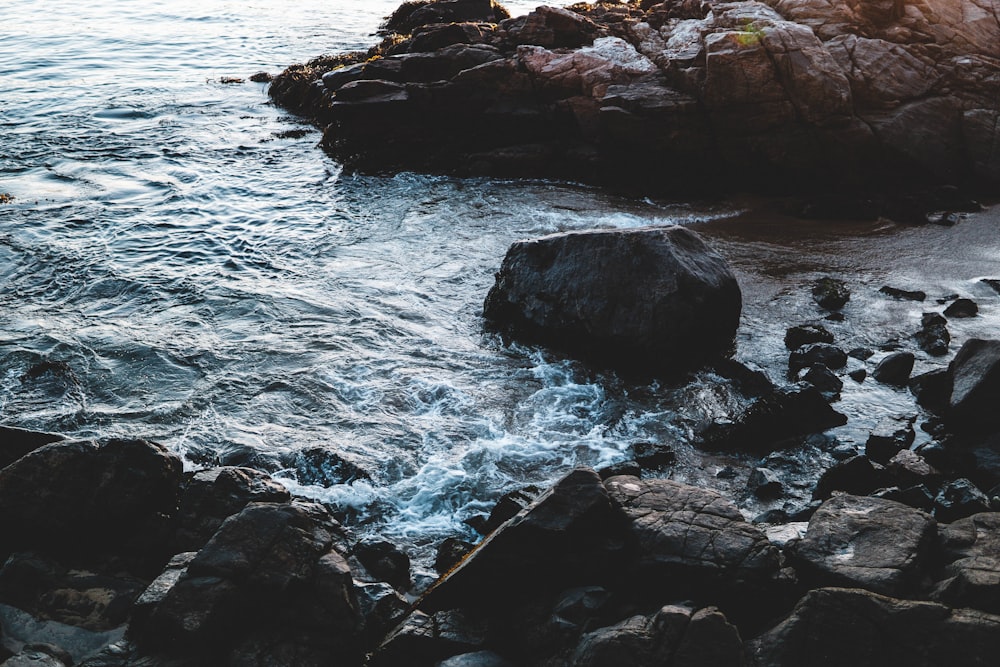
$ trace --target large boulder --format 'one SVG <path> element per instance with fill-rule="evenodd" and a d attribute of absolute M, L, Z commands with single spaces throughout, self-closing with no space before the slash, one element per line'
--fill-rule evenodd
<path fill-rule="evenodd" d="M 963 344 L 949 366 L 951 382 L 951 391 L 948 403 L 947 417 L 952 429 L 970 431 L 992 430 L 1000 425 L 1000 416 L 996 409 L 1000 396 L 1000 340 L 970 339 Z"/>
<path fill-rule="evenodd" d="M 348 657 L 359 649 L 360 619 L 351 571 L 345 557 L 334 548 L 341 530 L 324 507 L 295 500 L 289 503 L 253 503 L 225 521 L 208 543 L 188 563 L 154 584 L 159 591 L 150 593 L 145 621 L 139 627 L 134 621 L 132 631 L 144 651 L 158 651 L 201 658 L 248 650 L 247 642 L 266 633 L 307 632 L 326 646 L 330 657 L 338 652 Z"/>
<path fill-rule="evenodd" d="M 516 243 L 509 249 L 484 306 L 484 316 L 501 330 L 516 337 L 548 344 L 589 359 L 631 370 L 669 372 L 687 368 L 730 348 L 738 324 L 742 305 L 740 289 L 726 261 L 693 232 L 680 226 L 564 233 Z"/>
<path fill-rule="evenodd" d="M 419 603 L 423 612 L 458 607 L 503 609 L 504 605 L 582 584 L 597 582 L 610 577 L 621 558 L 624 535 L 620 516 L 613 507 L 601 479 L 593 470 L 583 468 L 572 471 L 527 507 L 493 532 L 469 555 L 431 588 Z"/>
<path fill-rule="evenodd" d="M 801 577 L 823 584 L 859 587 L 889 595 L 900 595 L 916 589 L 926 572 L 937 532 L 935 520 L 928 514 L 899 503 L 878 498 L 839 494 L 824 503 L 811 518 L 806 534 L 794 548 L 794 555 Z"/>
<path fill-rule="evenodd" d="M 80 555 L 109 552 L 133 547 L 141 551 L 162 548 L 166 518 L 176 506 L 182 475 L 181 459 L 160 445 L 143 440 L 109 439 L 105 440 L 56 442 L 37 448 L 0 471 L 0 528 L 7 549 L 43 549 Z M 169 555 L 138 553 L 141 558 Z"/>
<path fill-rule="evenodd" d="M 984 667 L 992 662 L 1000 649 L 1000 617 L 966 609 L 952 609 L 937 603 L 896 599 L 856 589 L 824 588 L 808 592 L 783 622 L 749 643 L 750 664 L 754 667 L 883 667 L 891 665 L 914 667 L 935 667 L 949 665 L 960 667 Z"/>

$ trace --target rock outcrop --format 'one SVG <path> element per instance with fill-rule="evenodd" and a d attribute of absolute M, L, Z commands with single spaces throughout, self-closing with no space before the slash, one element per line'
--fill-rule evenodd
<path fill-rule="evenodd" d="M 914 0 L 832 3 L 822 0 L 712 1 L 577 5 L 569 9 L 540 7 L 525 17 L 501 20 L 486 2 L 474 18 L 445 10 L 455 1 L 424 5 L 389 27 L 401 34 L 320 80 L 324 63 L 293 67 L 275 79 L 271 93 L 280 103 L 303 110 L 327 129 L 323 144 L 350 168 L 375 171 L 413 169 L 455 173 L 562 177 L 643 185 L 661 191 L 682 186 L 725 187 L 726 183 L 775 189 L 851 187 L 870 190 L 873 177 L 882 189 L 937 182 L 997 188 L 1000 184 L 1000 25 L 993 0 Z"/>
<path fill-rule="evenodd" d="M 605 230 L 565 233 L 515 243 L 509 250 L 497 274 L 496 283 L 485 300 L 484 316 L 503 332 L 525 339 L 553 345 L 588 359 L 632 371 L 674 373 L 682 371 L 730 348 L 738 325 L 742 302 L 740 289 L 725 259 L 706 245 L 696 233 L 679 226 L 625 230 Z"/>

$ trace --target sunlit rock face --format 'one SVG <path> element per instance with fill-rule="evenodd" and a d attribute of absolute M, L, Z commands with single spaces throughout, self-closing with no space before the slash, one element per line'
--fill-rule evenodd
<path fill-rule="evenodd" d="M 350 167 L 371 170 L 413 168 L 443 172 L 562 177 L 635 183 L 666 189 L 694 184 L 756 186 L 778 190 L 855 186 L 948 183 L 1000 188 L 1000 24 L 997 0 L 882 0 L 874 1 L 781 0 L 729 2 L 685 0 L 678 2 L 577 6 L 575 10 L 540 7 L 529 15 L 492 24 L 423 25 L 379 52 L 375 60 L 334 72 L 318 85 L 314 115 L 328 127 L 324 144 Z M 434 76 L 407 74 L 407 65 L 415 55 L 435 61 Z M 469 59 L 471 48 L 481 49 L 482 59 Z M 364 80 L 392 82 L 362 86 Z"/>

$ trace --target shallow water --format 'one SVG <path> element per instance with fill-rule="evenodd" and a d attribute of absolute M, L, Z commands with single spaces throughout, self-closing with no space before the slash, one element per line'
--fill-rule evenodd
<path fill-rule="evenodd" d="M 6 88 L 0 99 L 0 189 L 16 199 L 0 208 L 0 422 L 82 436 L 149 436 L 183 455 L 189 466 L 247 463 L 273 472 L 298 492 L 332 503 L 359 532 L 378 532 L 403 541 L 424 559 L 436 540 L 469 530 L 461 520 L 488 509 L 500 493 L 530 483 L 544 484 L 578 463 L 599 467 L 623 459 L 630 444 L 649 441 L 673 442 L 681 456 L 674 477 L 712 485 L 736 496 L 751 516 L 764 507 L 743 492 L 750 457 L 707 456 L 687 444 L 693 427 L 739 404 L 718 382 L 703 377 L 682 386 L 631 385 L 533 348 L 507 347 L 481 329 L 480 306 L 511 241 L 563 230 L 682 223 L 709 235 L 737 268 L 746 301 L 737 354 L 781 380 L 788 357 L 781 340 L 786 326 L 822 316 L 808 295 L 808 282 L 826 272 L 847 276 L 855 290 L 843 323 L 829 325 L 844 348 L 908 343 L 923 310 L 942 308 L 932 300 L 955 292 L 978 299 L 983 316 L 951 325 L 954 350 L 964 337 L 995 332 L 1000 298 L 976 279 L 1000 274 L 997 217 L 974 216 L 954 228 L 789 221 L 758 201 L 662 202 L 624 199 L 595 189 L 557 183 L 454 179 L 406 174 L 390 177 L 350 176 L 316 147 L 319 132 L 268 103 L 264 84 L 224 84 L 219 81 L 371 44 L 371 33 L 396 2 L 226 2 L 209 0 L 147 3 L 25 0 L 7 9 L 0 27 L 0 65 Z M 908 393 L 847 380 L 840 408 L 852 421 L 833 436 L 860 445 L 879 416 L 915 410 Z M 830 441 L 818 441 L 791 454 L 806 480 L 829 462 Z M 876 293 L 883 283 L 928 291 L 925 304 L 892 301 Z M 340 484 L 323 452 L 334 452 L 371 476 Z M 69 370 L 23 379 L 29 367 L 43 360 L 66 362 Z M 731 481 L 714 477 L 728 463 L 740 469 Z M 918 371 L 946 363 L 921 356 Z M 517 14 L 535 3 L 509 3 Z"/>

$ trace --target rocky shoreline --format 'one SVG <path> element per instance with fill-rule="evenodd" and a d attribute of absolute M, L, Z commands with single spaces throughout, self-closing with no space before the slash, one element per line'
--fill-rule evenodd
<path fill-rule="evenodd" d="M 775 509 L 748 521 L 729 497 L 668 478 L 676 456 L 667 442 L 632 448 L 633 459 L 602 470 L 574 468 L 547 490 L 526 488 L 503 497 L 489 516 L 471 523 L 483 538 L 477 545 L 450 538 L 438 547 L 436 582 L 414 575 L 407 553 L 383 539 L 356 539 L 337 519 L 335 509 L 291 494 L 279 482 L 251 468 L 219 467 L 185 473 L 180 458 L 156 443 L 138 439 L 68 440 L 58 435 L 0 427 L 0 547 L 0 638 L 5 666 L 307 665 L 434 666 L 782 666 L 987 665 L 1000 649 L 1000 471 L 996 454 L 1000 425 L 993 407 L 1000 396 L 1000 340 L 967 339 L 945 369 L 910 378 L 914 351 L 898 349 L 861 374 L 844 367 L 871 351 L 842 349 L 821 322 L 789 327 L 784 340 L 789 352 L 788 384 L 724 356 L 733 331 L 726 316 L 707 320 L 716 331 L 705 361 L 746 399 L 747 408 L 705 428 L 698 445 L 709 451 L 770 452 L 751 473 L 746 490 L 762 498 L 783 496 L 782 453 L 846 419 L 832 407 L 846 372 L 852 381 L 907 386 L 931 417 L 918 425 L 934 439 L 913 449 L 915 420 L 898 416 L 874 428 L 862 452 L 840 447 L 811 492 L 812 501 L 793 512 Z M 615 276 L 614 247 L 662 258 L 646 269 L 649 284 L 682 286 L 676 296 L 657 300 L 651 327 L 696 308 L 732 309 L 731 274 L 722 259 L 688 230 L 653 228 L 553 235 L 539 244 L 514 244 L 486 304 L 497 327 L 518 307 L 510 293 L 542 294 L 555 266 L 555 286 L 582 271 Z M 852 293 L 836 278 L 823 278 L 811 287 L 815 304 L 835 321 Z M 910 346 L 947 355 L 947 318 L 934 312 Z M 564 303 L 545 296 L 543 327 L 589 299 L 600 313 L 601 296 L 563 290 Z M 642 303 L 626 303 L 625 332 L 648 338 Z M 691 272 L 720 286 L 719 301 L 703 300 Z M 973 306 L 956 296 L 945 310 L 950 317 L 971 316 Z M 596 245 L 612 249 L 598 270 L 587 260 Z M 684 368 L 686 342 L 674 346 L 674 360 Z M 892 298 L 919 298 L 916 293 L 896 289 Z M 491 311 L 490 300 L 509 304 Z"/>
<path fill-rule="evenodd" d="M 912 209 L 935 210 L 956 205 L 953 189 L 944 194 L 928 189 L 945 185 L 996 195 L 1000 186 L 1000 75 L 1000 29 L 991 0 L 920 0 L 830 3 L 819 0 L 624 2 L 581 3 L 565 9 L 542 6 L 526 16 L 511 18 L 491 0 L 448 0 L 406 3 L 386 22 L 384 41 L 369 51 L 322 58 L 289 68 L 274 79 L 269 92 L 278 103 L 308 117 L 325 130 L 323 146 L 349 169 L 374 172 L 410 170 L 476 175 L 559 178 L 629 187 L 651 194 L 753 190 L 770 193 L 853 193 L 858 201 L 837 208 L 861 214 L 913 219 Z"/>

